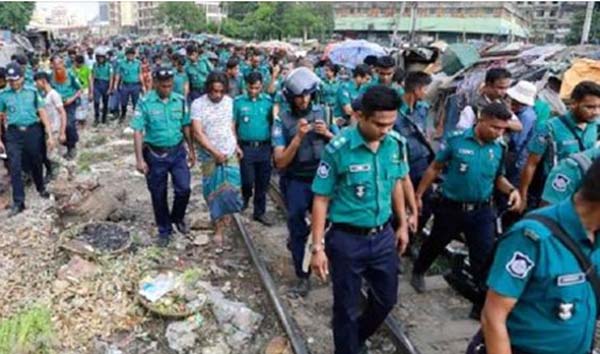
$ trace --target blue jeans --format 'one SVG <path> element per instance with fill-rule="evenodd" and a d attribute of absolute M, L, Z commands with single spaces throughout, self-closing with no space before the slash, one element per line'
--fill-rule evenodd
<path fill-rule="evenodd" d="M 42 162 L 42 154 L 43 152 L 41 144 L 45 143 L 42 127 L 38 122 L 23 129 L 13 126 L 9 126 L 6 133 L 6 151 L 9 158 L 11 181 L 13 197 L 13 205 L 18 206 L 24 206 L 25 196 L 25 192 L 22 177 L 22 172 L 26 171 L 30 172 L 34 181 L 37 190 L 40 191 L 44 190 Z"/>
<path fill-rule="evenodd" d="M 77 128 L 76 112 L 78 107 L 80 103 L 80 99 L 74 100 L 74 102 L 67 106 L 63 106 L 66 112 L 67 123 L 66 130 L 66 142 L 65 144 L 69 150 L 75 148 L 76 145 L 79 139 Z"/>
<path fill-rule="evenodd" d="M 254 188 L 254 217 L 262 216 L 265 212 L 266 208 L 266 196 L 269 184 L 271 171 L 271 148 L 269 144 L 256 147 L 246 146 L 242 145 L 243 155 L 240 165 L 242 188 L 242 195 L 245 202 L 252 197 Z"/>
<path fill-rule="evenodd" d="M 308 180 L 303 180 L 292 177 L 286 177 L 286 187 L 285 200 L 288 213 L 287 220 L 287 225 L 290 237 L 288 247 L 292 254 L 295 271 L 297 277 L 307 279 L 310 274 L 303 271 L 302 266 L 304 255 L 305 246 L 310 230 L 305 220 L 306 214 L 311 211 L 313 198 L 313 193 L 311 189 L 312 183 Z"/>
<path fill-rule="evenodd" d="M 125 116 L 127 111 L 127 106 L 129 98 L 131 98 L 133 109 L 136 107 L 139 97 L 141 90 L 141 83 L 122 83 L 120 89 L 121 116 Z"/>
<path fill-rule="evenodd" d="M 477 283 L 481 283 L 485 280 L 481 278 L 481 271 L 484 264 L 493 248 L 495 236 L 495 222 L 496 214 L 494 209 L 490 206 L 485 206 L 475 210 L 469 211 L 464 211 L 452 206 L 447 206 L 442 203 L 434 208 L 434 221 L 432 231 L 430 235 L 424 242 L 420 250 L 419 255 L 414 264 L 413 273 L 422 274 L 426 272 L 437 257 L 452 240 L 456 236 L 461 232 L 465 234 L 467 244 L 469 251 L 469 258 L 472 271 Z"/>
<path fill-rule="evenodd" d="M 326 250 L 330 264 L 333 289 L 333 329 L 335 349 L 335 354 L 355 354 L 365 342 L 378 328 L 396 304 L 398 287 L 398 256 L 396 250 L 396 240 L 392 227 L 388 225 L 384 230 L 377 234 L 370 236 L 357 235 L 335 229 L 335 224 L 326 236 Z M 361 290 L 363 277 L 369 285 L 368 299 L 365 306 L 361 306 Z"/>
<path fill-rule="evenodd" d="M 182 143 L 176 148 L 174 148 L 171 152 L 159 155 L 153 151 L 148 147 L 145 147 L 143 153 L 144 159 L 150 169 L 146 177 L 147 185 L 150 192 L 156 223 L 161 237 L 168 237 L 172 232 L 172 223 L 183 221 L 191 193 L 190 182 L 191 182 L 190 171 L 187 164 L 187 153 Z M 174 198 L 172 210 L 169 212 L 167 191 L 168 175 L 170 174 L 173 182 L 174 192 Z"/>
<path fill-rule="evenodd" d="M 100 114 L 100 102 L 102 102 L 102 122 L 106 124 L 106 120 L 108 111 L 108 101 L 109 97 L 108 93 L 109 87 L 109 82 L 105 80 L 100 80 L 96 79 L 94 82 L 94 98 L 93 96 L 94 104 L 94 114 L 95 122 L 99 122 Z"/>

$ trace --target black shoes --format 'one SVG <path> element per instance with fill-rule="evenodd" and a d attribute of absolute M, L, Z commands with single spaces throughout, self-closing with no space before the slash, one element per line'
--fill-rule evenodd
<path fill-rule="evenodd" d="M 169 245 L 170 239 L 170 235 L 159 235 L 157 241 L 156 240 L 156 245 L 161 248 L 165 248 Z"/>
<path fill-rule="evenodd" d="M 181 220 L 183 221 L 176 222 L 175 225 L 178 231 L 182 234 L 188 234 L 190 230 L 190 226 L 184 221 L 186 220 Z"/>
<path fill-rule="evenodd" d="M 272 226 L 273 224 L 273 222 L 269 219 L 263 214 L 264 215 L 256 216 L 252 219 L 266 226 Z"/>
<path fill-rule="evenodd" d="M 76 156 L 76 149 L 74 148 L 69 148 L 64 156 L 65 159 L 69 160 L 73 160 Z"/>
<path fill-rule="evenodd" d="M 293 297 L 306 297 L 309 293 L 311 288 L 309 279 L 307 278 L 300 278 L 299 280 L 298 278 L 296 285 L 291 289 L 290 290 L 290 295 Z"/>
<path fill-rule="evenodd" d="M 410 282 L 410 284 L 414 289 L 417 293 L 424 293 L 426 290 L 425 282 L 425 278 L 423 274 L 421 274 L 413 273 Z"/>
<path fill-rule="evenodd" d="M 46 190 L 45 189 L 41 191 L 40 190 L 39 194 L 41 198 L 45 199 L 49 199 L 50 197 L 50 193 Z"/>
<path fill-rule="evenodd" d="M 22 205 L 14 205 L 12 206 L 8 215 L 9 218 L 17 215 L 21 213 L 25 208 L 25 206 L 21 204 Z"/>

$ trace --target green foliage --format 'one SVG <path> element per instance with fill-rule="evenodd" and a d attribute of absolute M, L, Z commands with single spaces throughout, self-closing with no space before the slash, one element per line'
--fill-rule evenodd
<path fill-rule="evenodd" d="M 51 312 L 46 308 L 38 307 L 34 307 L 1 322 L 0 323 L 0 354 L 12 354 L 16 353 L 31 354 L 48 354 L 53 353 L 54 341 L 55 335 L 51 318 Z"/>
<path fill-rule="evenodd" d="M 0 28 L 7 29 L 17 32 L 23 31 L 29 23 L 35 8 L 35 2 L 0 2 Z"/>
<path fill-rule="evenodd" d="M 223 2 L 221 6 L 224 6 L 227 13 L 228 19 L 232 19 L 238 21 L 242 21 L 248 13 L 254 12 L 258 7 L 258 2 Z"/>
<path fill-rule="evenodd" d="M 193 2 L 163 2 L 158 7 L 157 11 L 164 24 L 169 26 L 177 31 L 200 32 L 205 31 L 207 28 L 206 18 L 204 10 Z"/>
<path fill-rule="evenodd" d="M 585 10 L 580 10 L 575 14 L 573 18 L 573 22 L 569 33 L 566 38 L 567 44 L 571 45 L 575 45 L 580 43 L 581 39 L 582 31 L 585 18 Z M 591 23 L 590 33 L 588 38 L 590 43 L 596 43 L 600 42 L 600 3 L 596 3 L 595 5 Z"/>

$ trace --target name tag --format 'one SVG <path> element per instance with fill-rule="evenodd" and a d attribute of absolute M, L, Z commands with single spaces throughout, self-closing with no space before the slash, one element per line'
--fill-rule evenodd
<path fill-rule="evenodd" d="M 351 165 L 349 166 L 350 172 L 354 173 L 359 172 L 366 172 L 371 170 L 371 165 L 367 164 L 364 164 L 360 165 Z"/>
<path fill-rule="evenodd" d="M 474 155 L 474 151 L 473 150 L 465 149 L 462 148 L 457 151 L 461 154 L 468 155 Z"/>
<path fill-rule="evenodd" d="M 560 276 L 558 276 L 557 281 L 557 285 L 560 287 L 569 286 L 583 283 L 586 281 L 586 277 L 585 273 L 580 273 L 568 274 Z"/>

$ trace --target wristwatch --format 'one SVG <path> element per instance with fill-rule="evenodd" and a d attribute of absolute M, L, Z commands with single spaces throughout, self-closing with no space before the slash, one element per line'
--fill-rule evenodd
<path fill-rule="evenodd" d="M 313 254 L 313 255 L 320 251 L 323 251 L 325 248 L 325 243 L 323 238 L 320 243 L 314 244 L 311 245 L 311 254 Z"/>

